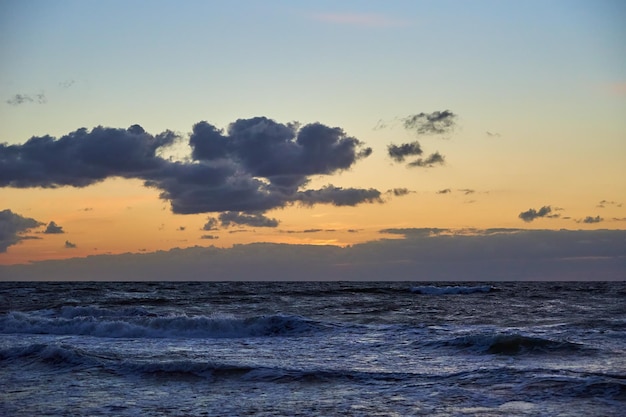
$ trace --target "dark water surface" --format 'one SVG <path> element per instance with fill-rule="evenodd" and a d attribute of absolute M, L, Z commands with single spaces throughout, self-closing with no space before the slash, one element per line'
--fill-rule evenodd
<path fill-rule="evenodd" d="M 330 416 L 335 415 L 460 416 L 621 416 L 626 408 L 626 283 L 367 283 L 327 282 L 275 283 L 2 283 L 0 290 L 0 415 L 135 416 L 239 415 Z"/>

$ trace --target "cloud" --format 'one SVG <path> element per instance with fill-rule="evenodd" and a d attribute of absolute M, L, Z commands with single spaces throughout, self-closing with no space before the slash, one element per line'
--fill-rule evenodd
<path fill-rule="evenodd" d="M 256 227 L 277 227 L 279 223 L 277 219 L 269 218 L 260 213 L 248 214 L 237 212 L 225 212 L 218 215 L 222 226 L 227 227 L 234 225 L 242 225 Z"/>
<path fill-rule="evenodd" d="M 422 155 L 423 151 L 418 141 L 415 141 L 411 143 L 406 143 L 399 145 L 392 144 L 388 145 L 388 154 L 394 161 L 399 162 L 403 162 L 407 156 Z"/>
<path fill-rule="evenodd" d="M 412 191 L 407 188 L 395 188 L 386 191 L 386 194 L 391 194 L 397 197 L 408 195 L 409 194 L 414 192 Z"/>
<path fill-rule="evenodd" d="M 211 217 L 207 219 L 207 223 L 203 226 L 202 230 L 209 231 L 218 230 L 219 228 L 219 223 L 218 219 Z"/>
<path fill-rule="evenodd" d="M 48 280 L 77 279 L 85 276 L 79 271 L 90 270 L 90 280 L 110 280 L 111 275 L 120 280 L 180 280 L 184 279 L 215 280 L 263 280 L 310 281 L 317 280 L 472 281 L 502 281 L 533 280 L 556 281 L 623 280 L 625 271 L 626 230 L 527 230 L 513 229 L 461 230 L 439 229 L 392 229 L 396 237 L 346 247 L 260 243 L 234 246 L 230 248 L 196 247 L 138 254 L 100 255 L 74 259 L 37 262 L 25 265 L 0 266 L 0 276 L 10 280 Z"/>
<path fill-rule="evenodd" d="M 69 79 L 58 83 L 59 87 L 64 88 L 62 89 L 67 89 L 71 87 L 75 84 L 75 80 L 71 79 Z"/>
<path fill-rule="evenodd" d="M 543 206 L 538 210 L 532 209 L 532 208 L 524 212 L 522 212 L 517 216 L 521 219 L 526 222 L 531 222 L 538 218 L 544 217 L 555 218 L 560 216 L 557 214 L 549 215 L 552 211 L 551 206 Z"/>
<path fill-rule="evenodd" d="M 77 246 L 77 245 L 73 243 L 68 240 L 66 240 L 65 243 L 65 248 L 70 249 L 76 248 Z"/>
<path fill-rule="evenodd" d="M 344 25 L 348 25 L 366 27 L 388 27 L 403 26 L 407 24 L 407 22 L 403 20 L 391 18 L 380 14 L 376 14 L 372 13 L 368 14 L 364 13 L 317 13 L 312 15 L 313 19 L 321 22 Z"/>
<path fill-rule="evenodd" d="M 83 128 L 57 139 L 49 136 L 34 137 L 21 145 L 0 145 L 0 187 L 36 187 L 53 188 L 63 186 L 83 187 L 114 177 L 142 179 L 145 185 L 160 190 L 160 198 L 169 201 L 173 212 L 180 214 L 232 212 L 256 213 L 300 203 L 307 205 L 322 203 L 338 205 L 353 205 L 362 202 L 380 201 L 378 190 L 344 189 L 329 185 L 319 190 L 305 190 L 311 176 L 330 175 L 350 168 L 358 161 L 369 156 L 373 150 L 357 139 L 348 135 L 340 128 L 313 123 L 302 126 L 298 123 L 281 124 L 265 117 L 236 120 L 224 131 L 204 121 L 195 124 L 189 138 L 192 156 L 179 162 L 160 156 L 166 147 L 182 139 L 181 135 L 168 131 L 153 136 L 136 124 L 126 129 L 109 128 L 100 126 L 89 131 Z"/>
<path fill-rule="evenodd" d="M 381 192 L 373 188 L 367 189 L 347 188 L 337 187 L 330 185 L 318 190 L 307 190 L 298 193 L 295 198 L 303 204 L 310 206 L 321 203 L 330 204 L 337 206 L 355 206 L 362 203 L 372 203 L 377 202 L 382 203 Z"/>
<path fill-rule="evenodd" d="M 495 132 L 486 131 L 486 135 L 489 137 L 499 137 L 497 138 L 501 137 L 501 134 L 496 132 Z"/>
<path fill-rule="evenodd" d="M 8 209 L 0 211 L 0 253 L 6 252 L 8 247 L 28 238 L 27 236 L 23 236 L 23 233 L 29 230 L 43 225 L 43 223 L 31 218 L 24 217 Z"/>
<path fill-rule="evenodd" d="M 54 221 L 51 221 L 47 226 L 44 232 L 42 233 L 49 234 L 61 234 L 65 233 L 62 227 L 57 225 Z"/>
<path fill-rule="evenodd" d="M 459 189 L 458 191 L 465 193 L 463 194 L 466 195 L 467 195 L 475 193 L 475 190 L 471 189 Z"/>
<path fill-rule="evenodd" d="M 154 175 L 167 166 L 168 162 L 156 156 L 156 149 L 173 142 L 175 135 L 171 132 L 165 132 L 156 136 L 149 135 L 137 124 L 125 130 L 101 127 L 89 131 L 83 128 L 62 137 L 57 140 L 49 136 L 33 137 L 22 145 L 0 145 L 0 186 L 22 188 L 35 187 L 54 188 L 60 186 L 84 187 L 111 177 L 142 178 Z"/>
<path fill-rule="evenodd" d="M 594 217 L 590 216 L 586 216 L 585 218 L 581 220 L 577 220 L 577 223 L 584 223 L 588 224 L 599 223 L 603 221 L 604 219 L 599 216 Z"/>
<path fill-rule="evenodd" d="M 408 167 L 433 167 L 436 165 L 445 165 L 445 157 L 440 154 L 439 152 L 435 152 L 430 155 L 426 158 L 420 158 L 407 164 Z"/>
<path fill-rule="evenodd" d="M 200 239 L 211 240 L 219 239 L 219 236 L 213 235 L 202 235 L 201 237 L 200 235 Z"/>
<path fill-rule="evenodd" d="M 47 99 L 43 93 L 42 93 L 32 95 L 30 94 L 16 94 L 5 102 L 10 105 L 17 106 L 23 104 L 30 103 L 45 104 L 47 101 Z"/>
<path fill-rule="evenodd" d="M 437 191 L 437 194 L 447 194 L 452 192 L 450 188 L 445 188 L 447 189 L 444 189 Z"/>
<path fill-rule="evenodd" d="M 622 203 L 620 203 L 613 201 L 603 200 L 601 201 L 600 201 L 596 207 L 600 208 L 604 208 L 607 206 L 611 206 L 622 207 Z"/>
<path fill-rule="evenodd" d="M 409 116 L 403 119 L 402 120 L 405 129 L 412 131 L 420 135 L 441 135 L 451 133 L 456 126 L 457 115 L 447 109 L 443 111 L 437 111 L 430 113 L 421 113 Z"/>

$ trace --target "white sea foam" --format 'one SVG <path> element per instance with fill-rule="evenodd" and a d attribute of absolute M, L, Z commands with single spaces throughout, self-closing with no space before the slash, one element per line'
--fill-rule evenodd
<path fill-rule="evenodd" d="M 290 335 L 307 332 L 316 328 L 315 322 L 302 317 L 278 314 L 245 318 L 238 318 L 226 316 L 193 316 L 179 315 L 155 317 L 139 310 L 127 315 L 123 311 L 116 313 L 110 310 L 91 308 L 74 308 L 62 310 L 60 316 L 52 317 L 46 315 L 12 312 L 0 318 L 0 333 L 71 335 L 86 335 L 100 337 L 123 338 L 152 338 L 175 337 L 198 338 L 233 338 Z"/>

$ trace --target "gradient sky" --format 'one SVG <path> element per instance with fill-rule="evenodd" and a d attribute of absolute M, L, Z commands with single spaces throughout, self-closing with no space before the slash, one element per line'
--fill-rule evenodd
<path fill-rule="evenodd" d="M 626 4 L 622 1 L 327 1 L 24 1 L 0 0 L 0 144 L 0 226 L 0 266 L 101 254 L 142 253 L 197 246 L 229 247 L 239 243 L 268 242 L 344 246 L 404 236 L 388 229 L 439 228 L 456 230 L 511 229 L 625 230 L 626 217 Z M 176 133 L 174 143 L 155 150 L 159 166 L 188 168 L 204 162 L 192 157 L 189 139 L 195 124 L 204 121 L 220 130 L 226 139 L 232 122 L 263 116 L 282 129 L 297 121 L 302 128 L 315 123 L 344 131 L 343 140 L 358 138 L 348 163 L 328 162 L 337 151 L 316 157 L 316 169 L 307 170 L 299 187 L 278 203 L 258 209 L 239 209 L 242 204 L 206 204 L 192 214 L 174 214 L 171 197 L 159 196 L 170 187 L 159 173 L 128 174 L 109 167 L 105 176 L 80 187 L 54 180 L 56 167 L 41 172 L 49 181 L 18 182 L 25 169 L 24 146 L 31 137 L 61 138 L 84 127 L 88 133 L 100 125 L 106 136 L 139 124 L 151 140 L 167 130 Z M 252 149 L 241 147 L 228 157 L 250 181 L 273 187 L 274 182 L 237 159 Z M 423 153 L 392 159 L 389 145 L 417 144 Z M 267 163 L 292 165 L 288 151 Z M 89 163 L 71 158 L 60 165 Z M 428 124 L 438 115 L 446 125 Z M 354 194 L 365 197 L 345 202 Z"/>

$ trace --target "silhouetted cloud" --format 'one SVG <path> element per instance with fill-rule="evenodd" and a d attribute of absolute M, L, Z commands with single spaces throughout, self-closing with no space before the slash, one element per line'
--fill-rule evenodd
<path fill-rule="evenodd" d="M 204 235 L 200 236 L 201 239 L 210 240 L 220 239 L 219 238 L 219 236 L 213 235 Z"/>
<path fill-rule="evenodd" d="M 160 190 L 160 198 L 169 201 L 173 212 L 179 214 L 233 212 L 257 213 L 298 203 L 309 205 L 321 203 L 349 205 L 380 200 L 378 190 L 344 189 L 330 185 L 319 190 L 303 190 L 313 175 L 329 175 L 351 168 L 357 161 L 370 155 L 372 150 L 354 137 L 348 136 L 342 129 L 317 123 L 301 126 L 297 123 L 281 124 L 264 117 L 240 119 L 231 124 L 225 132 L 206 122 L 200 122 L 193 126 L 189 141 L 192 151 L 190 160 L 174 161 L 162 158 L 158 152 L 183 137 L 170 131 L 155 135 L 148 134 L 138 124 L 126 129 L 97 127 L 90 131 L 83 128 L 57 139 L 49 136 L 33 137 L 22 145 L 0 145 L 0 187 L 43 187 L 52 188 L 62 186 L 84 187 L 112 177 L 133 178 L 144 180 L 145 185 Z"/>
<path fill-rule="evenodd" d="M 44 232 L 42 233 L 49 234 L 61 234 L 65 233 L 62 227 L 57 225 L 54 221 L 51 221 L 47 226 Z"/>
<path fill-rule="evenodd" d="M 48 101 L 43 93 L 37 94 L 16 94 L 5 102 L 10 105 L 17 106 L 22 104 L 29 103 L 45 104 Z"/>
<path fill-rule="evenodd" d="M 203 226 L 202 230 L 208 231 L 217 230 L 219 229 L 219 223 L 218 219 L 211 217 L 207 219 L 207 223 Z"/>
<path fill-rule="evenodd" d="M 384 239 L 342 247 L 323 245 L 296 245 L 263 243 L 236 245 L 230 248 L 195 247 L 150 253 L 93 256 L 66 260 L 35 262 L 25 265 L 0 266 L 0 276 L 8 280 L 49 280 L 86 279 L 84 271 L 89 270 L 89 280 L 110 280 L 112 276 L 120 280 L 244 280 L 295 281 L 334 280 L 455 281 L 578 280 L 624 280 L 624 254 L 626 250 L 626 230 L 565 230 L 475 229 L 390 229 L 396 236 L 392 239 Z"/>
<path fill-rule="evenodd" d="M 430 155 L 426 158 L 419 158 L 416 160 L 411 162 L 406 166 L 413 167 L 433 167 L 436 165 L 441 165 L 445 164 L 445 159 L 439 152 L 435 152 Z"/>
<path fill-rule="evenodd" d="M 486 135 L 490 137 L 501 137 L 501 134 L 496 132 L 494 132 L 486 131 Z"/>
<path fill-rule="evenodd" d="M 462 192 L 463 194 L 467 195 L 475 193 L 475 190 L 473 189 L 459 189 L 458 191 Z"/>
<path fill-rule="evenodd" d="M 331 204 L 337 206 L 355 206 L 362 203 L 366 203 L 383 202 L 380 191 L 371 188 L 369 189 L 345 188 L 330 185 L 318 190 L 308 190 L 297 193 L 298 194 L 293 198 L 305 205 L 313 205 L 321 203 Z"/>
<path fill-rule="evenodd" d="M 447 109 L 443 111 L 437 111 L 430 113 L 421 113 L 409 116 L 402 120 L 405 129 L 412 131 L 420 135 L 438 135 L 450 133 L 454 130 L 456 123 L 457 115 Z"/>
<path fill-rule="evenodd" d="M 148 135 L 139 125 L 133 125 L 128 130 L 98 127 L 90 131 L 83 128 L 64 136 L 57 140 L 49 136 L 31 138 L 23 145 L 0 145 L 0 186 L 21 188 L 36 187 L 52 188 L 62 186 L 83 187 L 111 177 L 140 178 L 149 177 L 168 167 L 168 162 L 156 156 L 156 150 L 160 147 L 172 143 L 176 136 L 171 132 L 165 132 L 156 136 Z"/>
<path fill-rule="evenodd" d="M 560 216 L 557 214 L 550 215 L 552 212 L 552 208 L 549 206 L 543 206 L 538 210 L 532 209 L 532 208 L 524 212 L 521 212 L 518 217 L 526 222 L 531 222 L 538 218 L 544 217 L 548 217 L 553 218 Z"/>
<path fill-rule="evenodd" d="M 445 188 L 447 189 L 444 189 L 437 191 L 437 194 L 446 194 L 451 193 L 451 189 L 449 188 Z"/>
<path fill-rule="evenodd" d="M 386 191 L 386 194 L 391 194 L 394 196 L 398 197 L 407 195 L 413 192 L 407 188 L 395 188 Z"/>
<path fill-rule="evenodd" d="M 421 155 L 423 152 L 420 145 L 417 141 L 411 143 L 407 143 L 399 145 L 392 144 L 388 145 L 388 154 L 394 161 L 399 162 L 403 162 L 407 156 Z"/>
<path fill-rule="evenodd" d="M 70 249 L 76 248 L 77 246 L 77 245 L 73 243 L 68 240 L 66 240 L 65 243 L 65 248 Z"/>
<path fill-rule="evenodd" d="M 269 218 L 260 213 L 246 214 L 239 212 L 225 212 L 218 215 L 222 226 L 227 227 L 234 225 L 242 225 L 256 227 L 277 227 L 279 223 L 277 219 Z"/>
<path fill-rule="evenodd" d="M 607 206 L 611 206 L 622 207 L 622 204 L 614 201 L 613 201 L 604 200 L 600 201 L 596 207 L 600 208 L 604 208 Z"/>
<path fill-rule="evenodd" d="M 577 220 L 578 223 L 584 223 L 588 224 L 599 223 L 603 221 L 605 219 L 601 218 L 599 215 L 595 217 L 590 216 L 586 216 L 585 218 L 581 220 Z"/>
<path fill-rule="evenodd" d="M 13 212 L 9 209 L 0 211 L 0 253 L 6 252 L 8 247 L 16 244 L 22 240 L 29 238 L 22 233 L 29 231 L 29 230 L 43 225 L 43 223 L 31 218 L 25 217 Z"/>

